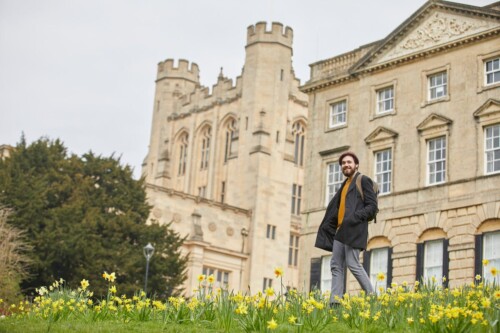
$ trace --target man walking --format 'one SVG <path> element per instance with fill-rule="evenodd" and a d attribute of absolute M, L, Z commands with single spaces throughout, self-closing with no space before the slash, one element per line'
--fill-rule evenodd
<path fill-rule="evenodd" d="M 366 249 L 368 234 L 368 221 L 374 217 L 378 209 L 376 195 L 371 178 L 362 175 L 361 184 L 364 201 L 356 185 L 356 179 L 361 176 L 358 172 L 359 158 L 352 152 L 344 152 L 339 159 L 339 163 L 346 178 L 341 187 L 329 203 L 323 220 L 319 228 L 315 246 L 332 252 L 331 266 L 332 278 L 332 286 L 330 302 L 332 306 L 338 305 L 338 298 L 342 298 L 344 289 L 344 275 L 346 264 L 361 286 L 366 293 L 373 293 L 374 289 L 366 272 L 359 262 L 360 251 Z"/>

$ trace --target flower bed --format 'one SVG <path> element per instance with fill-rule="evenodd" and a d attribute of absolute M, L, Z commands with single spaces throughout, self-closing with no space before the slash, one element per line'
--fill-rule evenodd
<path fill-rule="evenodd" d="M 78 289 L 69 289 L 62 279 L 47 287 L 37 289 L 38 296 L 31 302 L 26 301 L 9 305 L 0 302 L 0 307 L 8 314 L 0 319 L 0 331 L 21 327 L 23 322 L 45 323 L 47 331 L 61 323 L 84 323 L 91 326 L 95 323 L 137 326 L 139 322 L 153 326 L 162 332 L 168 325 L 182 331 L 253 332 L 327 332 L 331 331 L 390 332 L 498 332 L 500 313 L 500 287 L 495 283 L 483 283 L 480 276 L 476 277 L 476 282 L 453 289 L 442 289 L 432 282 L 425 285 L 403 283 L 400 285 L 393 283 L 391 287 L 375 295 L 360 294 L 355 296 L 344 295 L 340 300 L 341 306 L 334 308 L 329 308 L 329 293 L 312 292 L 304 293 L 293 290 L 286 292 L 281 282 L 281 291 L 270 288 L 252 295 L 214 287 L 214 277 L 200 275 L 196 296 L 191 298 L 171 297 L 167 300 L 148 298 L 142 290 L 132 297 L 118 296 L 118 288 L 114 285 L 115 273 L 102 275 L 109 283 L 107 297 L 97 301 L 93 300 L 89 281 L 83 279 Z M 275 273 L 282 283 L 282 269 L 276 268 Z M 72 327 L 78 331 L 76 324 Z"/>

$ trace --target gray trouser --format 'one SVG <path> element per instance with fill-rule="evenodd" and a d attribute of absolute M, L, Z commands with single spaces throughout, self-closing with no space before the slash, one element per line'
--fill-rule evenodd
<path fill-rule="evenodd" d="M 342 298 L 344 290 L 344 273 L 346 264 L 361 286 L 366 293 L 374 293 L 374 289 L 366 272 L 359 262 L 359 258 L 360 250 L 351 247 L 335 240 L 333 244 L 331 264 L 332 280 L 332 288 L 331 292 L 330 303 L 339 303 L 335 300 L 335 296 Z"/>

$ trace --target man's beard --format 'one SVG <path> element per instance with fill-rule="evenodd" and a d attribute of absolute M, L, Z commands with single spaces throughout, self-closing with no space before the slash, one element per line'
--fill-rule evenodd
<path fill-rule="evenodd" d="M 342 169 L 342 171 L 344 175 L 344 176 L 349 178 L 349 177 L 353 176 L 356 171 L 355 168 L 346 168 Z"/>

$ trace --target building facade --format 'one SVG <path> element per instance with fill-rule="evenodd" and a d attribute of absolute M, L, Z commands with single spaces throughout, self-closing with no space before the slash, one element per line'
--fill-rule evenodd
<path fill-rule="evenodd" d="M 330 290 L 331 280 L 329 252 L 314 248 L 316 233 L 328 203 L 344 180 L 337 160 L 344 151 L 353 150 L 360 159 L 360 172 L 377 181 L 380 189 L 377 223 L 370 223 L 368 247 L 361 259 L 377 289 L 395 283 L 412 282 L 421 279 L 452 287 L 474 281 L 476 274 L 492 281 L 491 267 L 500 267 L 500 1 L 484 7 L 432 0 L 426 3 L 385 38 L 340 55 L 311 64 L 311 78 L 300 89 L 309 95 L 309 108 L 307 140 L 308 147 L 304 190 L 306 200 L 302 218 L 299 285 Z M 347 278 L 347 291 L 357 292 L 360 287 L 350 273 Z M 377 273 L 384 273 L 385 281 L 376 281 Z M 483 258 L 490 262 L 486 267 L 482 263 Z"/>
<path fill-rule="evenodd" d="M 189 296 L 198 285 L 197 276 L 213 274 L 217 285 L 253 293 L 270 286 L 280 288 L 280 282 L 275 279 L 274 267 L 282 267 L 285 274 L 284 284 L 289 287 L 299 287 L 298 256 L 305 156 L 305 137 L 307 125 L 307 96 L 299 90 L 300 81 L 295 77 L 292 65 L 292 29 L 273 22 L 269 30 L 265 23 L 261 22 L 247 28 L 246 55 L 242 73 L 234 83 L 221 74 L 211 90 L 200 85 L 198 65 L 180 59 L 176 65 L 171 58 L 158 64 L 150 145 L 143 167 L 148 199 L 152 206 L 151 223 L 171 223 L 172 228 L 187 238 L 181 251 L 189 256 L 185 293 Z"/>
<path fill-rule="evenodd" d="M 0 159 L 2 159 L 9 158 L 14 147 L 13 147 L 9 145 L 4 144 L 0 145 Z"/>

